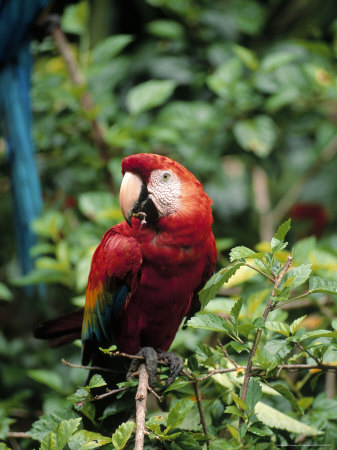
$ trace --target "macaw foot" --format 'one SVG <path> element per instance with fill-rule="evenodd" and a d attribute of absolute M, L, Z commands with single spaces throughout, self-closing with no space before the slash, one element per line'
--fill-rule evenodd
<path fill-rule="evenodd" d="M 158 354 L 158 358 L 165 361 L 169 365 L 171 372 L 171 373 L 166 382 L 164 386 L 161 390 L 161 392 L 165 391 L 175 380 L 182 370 L 184 364 L 182 358 L 175 354 L 170 352 L 160 352 L 159 350 Z"/>
<path fill-rule="evenodd" d="M 143 347 L 137 354 L 137 356 L 144 356 L 146 368 L 149 376 L 149 385 L 151 388 L 155 388 L 156 382 L 156 375 L 157 371 L 158 359 L 162 360 L 167 363 L 171 371 L 171 373 L 161 391 L 162 392 L 173 383 L 176 378 L 180 373 L 183 368 L 183 361 L 180 357 L 173 353 L 169 352 L 164 352 L 160 350 L 156 350 L 151 347 Z M 138 359 L 133 359 L 128 370 L 126 378 L 128 380 L 132 377 L 133 373 L 137 371 L 139 366 L 144 360 Z"/>
<path fill-rule="evenodd" d="M 154 389 L 156 382 L 156 376 L 158 360 L 158 356 L 156 350 L 151 347 L 143 347 L 137 354 L 137 356 L 144 356 L 146 368 L 149 376 L 149 386 Z M 126 378 L 128 380 L 132 377 L 133 373 L 137 371 L 139 366 L 144 361 L 140 359 L 132 359 Z"/>

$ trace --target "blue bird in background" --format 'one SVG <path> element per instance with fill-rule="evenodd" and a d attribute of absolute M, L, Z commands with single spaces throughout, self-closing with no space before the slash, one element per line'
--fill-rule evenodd
<path fill-rule="evenodd" d="M 22 273 L 25 274 L 33 268 L 33 261 L 30 255 L 30 249 L 37 240 L 31 229 L 31 222 L 41 213 L 42 201 L 40 182 L 35 160 L 35 149 L 32 134 L 32 114 L 29 94 L 32 63 L 32 57 L 30 51 L 30 32 L 38 16 L 47 5 L 50 0 L 0 0 L 0 125 L 7 144 L 7 158 L 10 170 L 19 258 Z"/>

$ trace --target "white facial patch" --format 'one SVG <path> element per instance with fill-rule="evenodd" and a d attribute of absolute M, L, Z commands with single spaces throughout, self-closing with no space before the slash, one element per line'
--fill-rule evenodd
<path fill-rule="evenodd" d="M 153 171 L 150 176 L 150 179 L 147 188 L 149 193 L 149 197 L 151 198 L 157 209 L 160 217 L 168 216 L 170 214 L 175 214 L 179 210 L 180 204 L 181 184 L 179 179 L 175 173 L 170 170 L 158 170 Z"/>

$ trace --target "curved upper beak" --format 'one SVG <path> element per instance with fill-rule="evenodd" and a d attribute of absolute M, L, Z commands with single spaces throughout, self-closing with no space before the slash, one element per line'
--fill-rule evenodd
<path fill-rule="evenodd" d="M 137 175 L 130 172 L 126 172 L 123 178 L 120 189 L 120 205 L 122 213 L 127 222 L 131 227 L 131 218 L 133 210 L 139 199 L 142 190 L 143 182 L 141 178 Z"/>

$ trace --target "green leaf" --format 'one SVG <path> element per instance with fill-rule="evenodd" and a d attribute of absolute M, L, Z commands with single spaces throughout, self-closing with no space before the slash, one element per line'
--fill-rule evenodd
<path fill-rule="evenodd" d="M 75 432 L 79 426 L 82 419 L 81 418 L 77 418 L 75 419 L 65 420 L 61 422 L 58 426 L 55 431 L 57 448 L 59 449 L 63 449 L 63 448 L 67 443 L 71 435 L 75 433 Z"/>
<path fill-rule="evenodd" d="M 230 313 L 233 323 L 236 327 L 237 328 L 238 321 L 243 302 L 242 298 L 239 298 L 235 303 L 232 308 L 231 307 Z"/>
<path fill-rule="evenodd" d="M 89 6 L 86 1 L 82 1 L 75 5 L 71 5 L 67 6 L 63 15 L 62 16 L 62 28 L 65 32 L 80 35 L 84 34 L 87 30 L 89 15 Z"/>
<path fill-rule="evenodd" d="M 204 329 L 217 332 L 229 332 L 229 326 L 228 322 L 224 319 L 214 314 L 200 314 L 193 317 L 187 322 L 187 326 L 193 328 L 197 328 Z"/>
<path fill-rule="evenodd" d="M 39 450 L 62 450 L 58 448 L 56 440 L 56 436 L 54 432 L 51 432 L 47 434 L 41 443 Z"/>
<path fill-rule="evenodd" d="M 275 235 L 274 234 L 274 238 L 280 241 L 284 241 L 285 238 L 287 234 L 291 228 L 291 219 L 288 219 L 279 226 L 277 231 Z"/>
<path fill-rule="evenodd" d="M 256 116 L 252 119 L 246 119 L 237 121 L 234 126 L 234 135 L 238 143 L 244 150 L 251 151 L 261 157 L 265 157 L 269 155 L 273 148 L 276 142 L 277 134 L 276 127 L 272 119 L 269 116 L 261 115 L 260 116 Z"/>
<path fill-rule="evenodd" d="M 98 374 L 94 374 L 89 383 L 89 387 L 90 389 L 94 388 L 103 387 L 101 386 L 106 386 L 107 384 L 104 380 L 102 376 Z"/>
<path fill-rule="evenodd" d="M 256 422 L 250 426 L 248 430 L 250 432 L 258 436 L 272 436 L 273 434 L 272 430 L 264 424 L 261 422 Z"/>
<path fill-rule="evenodd" d="M 239 45 L 235 45 L 234 47 L 234 51 L 235 53 L 244 64 L 250 69 L 254 71 L 258 69 L 259 63 L 256 54 L 251 50 L 245 47 L 243 47 Z"/>
<path fill-rule="evenodd" d="M 236 406 L 232 405 L 229 406 L 228 405 L 224 411 L 224 413 L 231 414 L 244 418 L 245 417 L 241 409 Z"/>
<path fill-rule="evenodd" d="M 101 192 L 97 191 L 95 192 L 88 192 L 80 194 L 78 204 L 81 213 L 87 217 L 91 220 L 99 224 L 111 226 L 111 224 L 119 222 L 123 218 L 119 207 L 116 203 L 114 198 L 111 193 L 107 192 Z"/>
<path fill-rule="evenodd" d="M 255 414 L 258 419 L 266 425 L 271 428 L 286 430 L 289 432 L 297 434 L 302 434 L 308 436 L 317 436 L 323 434 L 323 432 L 318 430 L 315 428 L 307 425 L 291 417 L 268 405 L 267 405 L 260 401 L 255 407 Z"/>
<path fill-rule="evenodd" d="M 184 399 L 179 400 L 175 405 L 170 411 L 167 418 L 167 425 L 166 432 L 170 429 L 175 428 L 181 424 L 194 404 L 193 401 L 188 398 L 184 398 Z"/>
<path fill-rule="evenodd" d="M 290 286 L 292 290 L 300 286 L 308 280 L 310 276 L 311 272 L 311 264 L 303 264 L 296 267 L 292 267 L 287 273 L 284 279 L 285 281 L 286 282 L 292 278 Z"/>
<path fill-rule="evenodd" d="M 235 403 L 240 410 L 246 411 L 247 409 L 247 405 L 245 401 L 241 399 L 242 398 L 238 396 L 232 392 L 232 398 Z"/>
<path fill-rule="evenodd" d="M 101 447 L 107 444 L 111 443 L 111 438 L 101 435 L 101 434 L 85 430 L 80 430 L 71 436 L 68 442 L 69 450 L 87 450 Z"/>
<path fill-rule="evenodd" d="M 331 323 L 332 328 L 335 330 L 337 330 L 337 319 L 334 319 Z"/>
<path fill-rule="evenodd" d="M 112 60 L 116 56 L 129 44 L 133 41 L 133 37 L 130 35 L 113 35 L 99 42 L 95 47 L 92 53 L 92 64 L 99 64 L 106 63 Z"/>
<path fill-rule="evenodd" d="M 329 280 L 327 280 L 317 276 L 315 276 L 310 278 L 309 283 L 309 289 L 311 293 L 320 293 L 333 294 L 337 294 L 337 282 Z"/>
<path fill-rule="evenodd" d="M 281 384 L 273 384 L 271 387 L 281 394 L 283 397 L 287 399 L 296 411 L 303 415 L 304 414 L 303 410 L 298 404 L 294 396 L 289 389 L 285 386 Z"/>
<path fill-rule="evenodd" d="M 27 371 L 27 375 L 31 378 L 40 383 L 44 384 L 57 392 L 62 393 L 64 393 L 64 381 L 60 375 L 58 373 L 47 370 L 39 369 L 33 369 Z"/>
<path fill-rule="evenodd" d="M 337 338 L 337 331 L 321 330 L 315 330 L 311 331 L 304 333 L 300 336 L 299 341 L 302 341 L 306 339 L 314 339 L 323 337 L 327 337 L 335 339 Z"/>
<path fill-rule="evenodd" d="M 0 282 L 0 300 L 10 301 L 13 299 L 13 295 L 11 291 L 10 291 L 6 285 Z"/>
<path fill-rule="evenodd" d="M 291 350 L 291 346 L 282 340 L 276 339 L 275 340 L 271 340 L 266 343 L 259 352 L 256 357 L 256 359 L 261 367 L 268 370 L 272 370 L 274 368 L 279 364 L 283 362 L 284 358 L 290 354 Z"/>
<path fill-rule="evenodd" d="M 49 433 L 57 428 L 58 424 L 65 420 L 76 418 L 76 415 L 74 411 L 66 409 L 61 409 L 63 410 L 58 410 L 51 413 L 42 415 L 38 420 L 34 422 L 30 431 L 30 436 L 31 434 L 32 439 L 42 442 Z"/>
<path fill-rule="evenodd" d="M 123 423 L 120 425 L 112 436 L 112 442 L 116 449 L 120 450 L 124 448 L 131 436 L 136 424 L 132 421 L 128 421 L 128 422 Z"/>
<path fill-rule="evenodd" d="M 293 335 L 299 329 L 300 325 L 302 322 L 307 316 L 308 315 L 305 315 L 293 321 L 291 325 L 290 326 L 290 333 Z"/>
<path fill-rule="evenodd" d="M 243 262 L 235 262 L 230 264 L 226 267 L 222 269 L 211 277 L 203 288 L 199 293 L 199 298 L 201 305 L 201 309 L 205 308 L 209 301 L 213 299 L 221 286 L 230 279 L 243 264 Z"/>
<path fill-rule="evenodd" d="M 257 254 L 256 252 L 244 246 L 236 246 L 238 247 L 234 247 L 230 252 L 230 261 L 232 262 L 237 260 L 242 259 L 253 257 Z"/>
<path fill-rule="evenodd" d="M 150 80 L 134 87 L 129 91 L 127 95 L 126 102 L 128 109 L 132 114 L 138 114 L 142 112 L 161 105 L 172 95 L 176 86 L 175 82 L 171 80 Z"/>
<path fill-rule="evenodd" d="M 261 400 L 262 394 L 262 390 L 259 382 L 256 378 L 252 378 L 249 382 L 246 395 L 246 399 L 245 401 L 249 412 L 253 411 L 254 408 L 257 403 Z"/>
<path fill-rule="evenodd" d="M 268 321 L 265 323 L 265 327 L 269 330 L 276 332 L 288 337 L 290 333 L 290 330 L 289 325 L 284 322 L 272 321 Z"/>
<path fill-rule="evenodd" d="M 157 19 L 147 24 L 147 30 L 152 34 L 161 38 L 168 39 L 181 39 L 184 35 L 184 30 L 183 26 L 179 23 L 172 20 Z"/>

